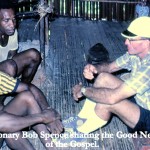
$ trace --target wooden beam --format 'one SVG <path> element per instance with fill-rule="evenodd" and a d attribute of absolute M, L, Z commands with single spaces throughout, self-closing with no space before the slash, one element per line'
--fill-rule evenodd
<path fill-rule="evenodd" d="M 17 18 L 21 18 L 30 17 L 34 17 L 39 16 L 38 12 L 32 11 L 28 11 L 30 12 L 18 12 L 16 15 Z"/>
<path fill-rule="evenodd" d="M 88 2 L 97 2 L 110 3 L 139 3 L 139 1 L 119 1 L 115 0 L 117 1 L 113 0 L 112 1 L 110 0 L 79 0 L 85 2 L 85 1 Z"/>

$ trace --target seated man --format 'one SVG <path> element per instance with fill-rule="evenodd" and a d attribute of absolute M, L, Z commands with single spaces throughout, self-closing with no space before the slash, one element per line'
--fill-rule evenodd
<path fill-rule="evenodd" d="M 33 147 L 26 138 L 22 138 L 22 132 L 17 132 L 27 127 L 32 126 L 32 129 L 38 134 L 41 141 L 46 149 L 50 149 L 52 148 L 47 148 L 46 145 L 47 142 L 51 142 L 51 138 L 45 139 L 41 137 L 41 132 L 43 132 L 47 135 L 51 133 L 47 130 L 49 129 L 47 125 L 51 123 L 54 123 L 56 127 L 57 131 L 56 132 L 62 131 L 62 126 L 59 120 L 60 120 L 60 116 L 56 111 L 51 108 L 48 107 L 43 110 L 41 109 L 39 105 L 35 99 L 34 94 L 30 91 L 30 87 L 25 83 L 20 82 L 18 79 L 15 79 L 6 74 L 2 72 L 0 72 L 0 84 L 1 82 L 0 89 L 0 95 L 12 93 L 20 93 L 15 96 L 13 100 L 0 109 L 0 122 L 1 120 L 0 128 L 0 132 L 3 133 L 9 133 L 16 132 L 19 136 L 17 140 L 9 138 L 6 138 L 5 140 L 8 146 L 12 149 L 22 149 L 24 146 L 24 149 L 33 149 Z M 8 61 L 5 62 L 8 63 Z M 55 147 L 54 144 L 53 147 Z"/>
<path fill-rule="evenodd" d="M 150 16 L 150 10 L 149 1 L 147 0 L 142 0 L 136 5 L 135 10 L 135 15 L 136 19 L 137 17 L 146 16 Z"/>
<path fill-rule="evenodd" d="M 128 52 L 111 63 L 107 63 L 99 65 L 93 65 L 89 64 L 85 66 L 83 73 L 85 78 L 91 80 L 94 78 L 94 74 L 98 74 L 92 87 L 85 87 L 81 84 L 73 86 L 73 95 L 75 100 L 78 101 L 81 97 L 85 96 L 87 98 L 83 107 L 79 114 L 76 117 L 68 119 L 71 121 L 65 120 L 64 125 L 66 129 L 71 130 L 71 126 L 72 124 L 72 131 L 84 133 L 89 133 L 94 131 L 106 125 L 110 118 L 112 114 L 117 115 L 128 127 L 130 132 L 141 131 L 146 131 L 150 134 L 150 80 L 149 76 L 150 72 L 150 29 L 149 31 L 150 23 L 150 17 L 140 17 L 131 22 L 131 23 L 126 31 L 122 32 L 122 36 L 126 38 L 125 43 L 127 47 Z M 124 68 L 132 72 L 128 74 L 124 75 L 121 79 L 111 74 L 118 71 Z"/>
<path fill-rule="evenodd" d="M 16 21 L 15 20 L 15 16 L 12 3 L 8 0 L 6 0 L 0 3 L 0 58 L 2 62 L 0 64 L 0 78 L 1 82 L 0 95 L 1 100 L 0 101 L 0 106 L 1 110 L 0 119 L 1 123 L 0 132 L 15 132 L 20 130 L 26 127 L 40 123 L 46 123 L 46 126 L 42 124 L 38 124 L 37 126 L 34 126 L 34 129 L 39 131 L 36 132 L 39 134 L 41 130 L 47 132 L 48 132 L 47 128 L 53 133 L 59 133 L 63 130 L 62 124 L 60 120 L 60 115 L 53 109 L 46 110 L 50 107 L 45 97 L 41 91 L 37 87 L 30 83 L 32 80 L 40 63 L 41 59 L 40 53 L 36 49 L 31 49 L 24 51 L 20 53 L 17 53 L 18 44 L 17 37 L 17 30 L 15 30 Z M 19 94 L 15 96 L 13 100 L 5 107 L 3 106 L 3 102 L 8 93 L 12 93 L 17 91 Z M 14 145 L 11 145 L 13 149 L 15 149 L 13 146 L 20 148 L 20 147 L 24 142 L 25 139 L 20 139 L 21 143 L 17 139 L 18 145 L 14 141 Z M 14 78 L 21 76 L 21 82 Z M 42 119 L 46 117 L 50 117 L 47 121 Z M 23 144 L 27 147 L 32 145 L 27 143 L 29 144 Z M 7 139 L 6 142 L 10 144 L 10 139 Z"/>

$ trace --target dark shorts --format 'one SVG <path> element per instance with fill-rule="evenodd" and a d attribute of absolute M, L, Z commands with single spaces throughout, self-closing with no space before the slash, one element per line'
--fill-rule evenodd
<path fill-rule="evenodd" d="M 139 120 L 134 129 L 128 127 L 129 132 L 133 133 L 137 131 L 139 132 L 140 131 L 148 131 L 146 132 L 150 133 L 150 111 L 141 107 L 142 106 L 139 106 L 140 110 L 140 116 Z M 135 99 L 134 98 L 133 96 L 131 99 L 130 97 L 130 101 L 133 101 L 131 102 L 136 103 Z"/>

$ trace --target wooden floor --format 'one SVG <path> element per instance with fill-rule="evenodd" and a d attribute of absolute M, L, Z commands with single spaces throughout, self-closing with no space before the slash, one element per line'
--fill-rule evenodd
<path fill-rule="evenodd" d="M 91 21 L 87 21 L 80 19 L 58 18 L 50 24 L 51 33 L 50 40 L 50 47 L 46 54 L 46 81 L 43 82 L 39 81 L 39 86 L 42 90 L 46 96 L 50 105 L 54 108 L 59 111 L 63 119 L 76 115 L 80 110 L 82 106 L 84 101 L 79 102 L 81 103 L 76 103 L 73 99 L 71 90 L 74 85 L 81 82 L 85 85 L 90 85 L 84 78 L 82 74 L 82 70 L 86 63 L 86 56 L 89 48 L 100 41 L 108 50 L 110 54 L 110 59 L 113 60 L 125 53 L 126 49 L 124 45 L 124 39 L 121 37 L 120 32 L 127 28 L 128 22 L 119 22 Z M 96 142 L 98 147 L 87 148 L 90 150 L 140 150 L 139 147 L 135 148 L 132 138 L 122 138 L 116 137 L 119 131 L 125 134 L 128 133 L 126 127 L 118 118 L 114 116 L 108 125 L 93 133 L 99 135 L 98 141 L 93 138 L 86 139 L 88 143 L 92 143 Z M 43 150 L 43 146 L 37 140 L 32 140 L 36 149 L 37 150 Z M 24 41 L 25 34 L 27 34 L 23 29 L 19 30 L 20 36 L 20 41 Z M 66 149 L 84 150 L 86 147 L 74 147 L 69 148 L 61 148 Z M 107 137 L 102 138 L 101 134 L 109 135 L 109 137 L 112 133 L 113 138 Z M 28 36 L 28 40 L 32 40 L 38 37 L 33 37 L 32 38 L 33 34 L 31 30 L 32 36 Z M 6 147 L 1 150 L 6 150 Z M 38 36 L 35 33 L 34 36 Z"/>

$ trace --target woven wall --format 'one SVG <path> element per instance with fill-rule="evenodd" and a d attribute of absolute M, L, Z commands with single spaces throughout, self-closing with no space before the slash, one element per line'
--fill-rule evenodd
<path fill-rule="evenodd" d="M 50 2 L 53 2 L 55 8 L 59 16 L 76 17 L 81 17 L 85 19 L 96 20 L 101 20 L 101 19 L 105 20 L 114 21 L 125 21 L 130 20 L 134 18 L 134 14 L 135 6 L 138 2 L 138 0 L 120 0 L 114 1 L 116 0 L 48 0 L 48 4 L 50 4 Z M 21 12 L 28 11 L 34 11 L 37 5 L 40 1 L 36 0 L 25 0 L 25 1 L 20 3 L 19 6 L 18 11 Z"/>

